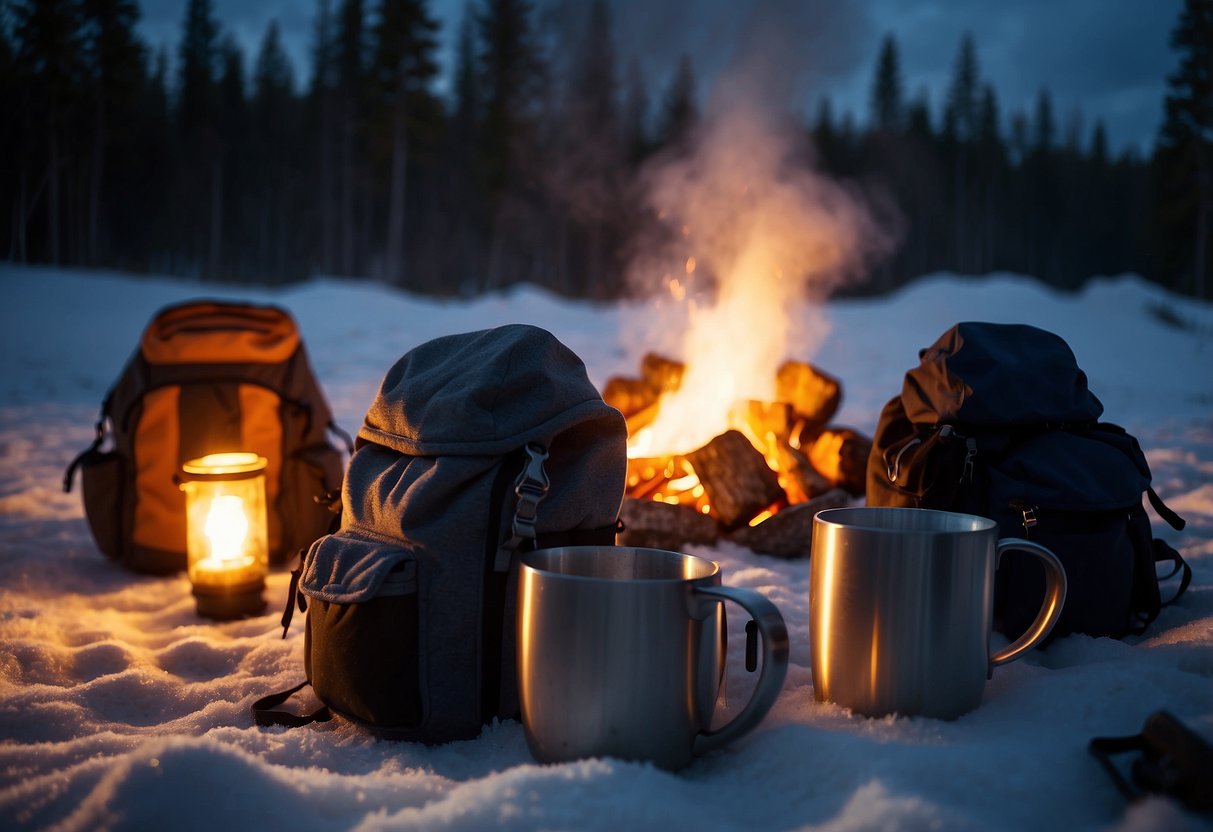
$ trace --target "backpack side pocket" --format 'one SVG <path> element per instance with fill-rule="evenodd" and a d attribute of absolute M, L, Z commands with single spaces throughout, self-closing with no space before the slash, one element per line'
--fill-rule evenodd
<path fill-rule="evenodd" d="M 89 450 L 80 459 L 82 493 L 84 507 L 90 530 L 99 549 L 110 558 L 119 559 L 123 558 L 123 544 L 125 469 L 124 459 L 114 451 Z"/>

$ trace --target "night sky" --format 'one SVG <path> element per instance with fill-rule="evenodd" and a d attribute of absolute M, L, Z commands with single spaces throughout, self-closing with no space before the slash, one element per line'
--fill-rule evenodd
<path fill-rule="evenodd" d="M 926 89 L 933 115 L 937 120 L 964 32 L 973 34 L 982 80 L 994 85 L 1005 124 L 1014 111 L 1032 112 L 1038 91 L 1044 86 L 1052 93 L 1059 138 L 1078 117 L 1084 143 L 1088 141 L 1096 118 L 1103 120 L 1113 152 L 1134 148 L 1148 153 L 1161 119 L 1165 79 L 1178 62 L 1167 44 L 1181 7 L 1181 0 L 924 0 L 767 0 L 758 3 L 733 0 L 608 0 L 613 11 L 620 72 L 634 58 L 645 75 L 651 101 L 659 101 L 671 68 L 685 51 L 692 59 L 702 95 L 735 58 L 742 40 L 761 44 L 780 65 L 787 87 L 778 91 L 790 108 L 811 114 L 824 94 L 832 98 L 836 115 L 849 111 L 859 123 L 867 120 L 869 90 L 881 39 L 890 32 L 898 42 L 907 97 Z M 268 21 L 277 17 L 301 87 L 311 70 L 306 62 L 318 0 L 212 0 L 216 17 L 244 48 L 250 69 Z M 186 0 L 142 0 L 142 32 L 154 48 L 166 45 L 171 59 L 176 53 Z M 448 62 L 467 0 L 432 0 L 430 8 L 442 24 L 443 60 Z M 555 25 L 580 34 L 577 18 L 589 5 L 588 0 L 565 0 L 566 12 L 555 15 Z M 555 6 L 551 0 L 537 0 L 536 7 Z"/>

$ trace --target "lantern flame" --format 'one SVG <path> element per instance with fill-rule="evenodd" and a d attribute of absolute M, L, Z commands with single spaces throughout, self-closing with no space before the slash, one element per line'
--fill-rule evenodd
<path fill-rule="evenodd" d="M 210 557 L 218 561 L 234 561 L 242 557 L 249 527 L 243 501 L 239 496 L 229 495 L 219 495 L 213 500 L 204 525 L 204 532 L 210 547 Z"/>

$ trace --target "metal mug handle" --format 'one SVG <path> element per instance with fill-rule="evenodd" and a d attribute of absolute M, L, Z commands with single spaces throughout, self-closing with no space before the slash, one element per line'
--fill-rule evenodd
<path fill-rule="evenodd" d="M 1033 623 L 1024 634 L 1001 650 L 990 656 L 990 668 L 1014 661 L 1047 637 L 1060 616 L 1067 592 L 1067 577 L 1063 566 L 1055 554 L 1045 547 L 1033 542 L 1016 538 L 1005 538 L 997 543 L 996 566 L 1004 552 L 1010 550 L 1021 550 L 1036 556 L 1045 566 L 1046 588 L 1044 601 Z"/>
<path fill-rule="evenodd" d="M 787 669 L 789 654 L 789 641 L 785 622 L 775 605 L 761 593 L 750 589 L 720 586 L 716 587 L 697 587 L 693 590 L 696 595 L 722 600 L 731 600 L 743 608 L 757 624 L 763 647 L 762 670 L 755 690 L 749 701 L 739 714 L 717 730 L 702 732 L 695 738 L 694 753 L 699 754 L 721 747 L 737 739 L 756 727 L 765 716 L 781 692 Z"/>

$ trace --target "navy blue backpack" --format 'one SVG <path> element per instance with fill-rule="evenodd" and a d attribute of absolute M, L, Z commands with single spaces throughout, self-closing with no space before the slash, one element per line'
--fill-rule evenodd
<path fill-rule="evenodd" d="M 1073 632 L 1118 638 L 1143 632 L 1164 606 L 1175 601 L 1187 588 L 1192 570 L 1171 546 L 1153 536 L 1143 501 L 1144 494 L 1157 514 L 1177 531 L 1185 522 L 1165 505 L 1152 488 L 1148 463 L 1136 439 L 1118 426 L 1098 420 L 1104 410 L 1064 339 L 1032 326 L 968 322 L 953 327 L 920 354 L 920 365 L 906 373 L 901 394 L 888 402 L 881 413 L 868 465 L 866 489 L 868 505 L 930 508 L 975 514 L 996 520 L 1001 536 L 1033 539 L 1057 553 L 1067 572 L 1068 594 L 1054 637 Z M 1044 592 L 1043 570 L 1036 560 L 1010 551 L 1000 562 L 995 585 L 995 627 L 1013 639 L 1030 626 Z M 1180 574 L 1179 587 L 1164 604 L 1159 582 Z M 1160 578 L 1159 564 L 1170 566 Z"/>

